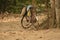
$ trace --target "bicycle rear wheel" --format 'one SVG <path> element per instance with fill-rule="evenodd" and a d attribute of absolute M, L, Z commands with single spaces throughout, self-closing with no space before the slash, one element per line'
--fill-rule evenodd
<path fill-rule="evenodd" d="M 34 25 L 35 30 L 38 30 L 40 25 L 39 24 L 39 20 L 37 16 L 35 18 L 35 22 L 32 22 L 33 27 Z"/>
<path fill-rule="evenodd" d="M 26 16 L 23 16 L 21 20 L 21 24 L 24 29 L 30 28 L 32 24 L 28 21 L 30 20 L 27 21 Z"/>

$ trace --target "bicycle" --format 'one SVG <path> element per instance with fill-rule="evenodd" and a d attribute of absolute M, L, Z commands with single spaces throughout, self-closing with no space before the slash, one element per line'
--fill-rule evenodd
<path fill-rule="evenodd" d="M 36 16 L 34 16 L 35 19 L 34 20 L 32 15 L 32 13 L 27 13 L 27 11 L 26 11 L 26 14 L 23 15 L 22 19 L 21 19 L 21 25 L 24 29 L 30 28 L 32 25 L 35 27 L 36 27 L 36 22 L 39 25 L 38 20 L 36 19 Z M 31 10 L 28 11 L 31 12 Z M 27 20 L 28 19 L 28 20 Z M 32 19 L 33 19 L 33 20 Z"/>

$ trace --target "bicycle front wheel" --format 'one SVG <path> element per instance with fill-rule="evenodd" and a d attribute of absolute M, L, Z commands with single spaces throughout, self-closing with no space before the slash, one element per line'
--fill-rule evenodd
<path fill-rule="evenodd" d="M 21 20 L 21 24 L 24 29 L 30 28 L 32 24 L 28 21 L 30 20 L 27 21 L 26 16 L 23 16 Z"/>

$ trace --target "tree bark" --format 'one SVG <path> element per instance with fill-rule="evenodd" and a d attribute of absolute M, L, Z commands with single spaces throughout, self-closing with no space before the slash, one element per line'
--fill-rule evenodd
<path fill-rule="evenodd" d="M 60 0 L 55 0 L 55 4 L 56 14 L 56 19 L 57 27 L 60 27 Z"/>
<path fill-rule="evenodd" d="M 50 12 L 51 16 L 50 20 L 51 18 L 50 22 L 51 21 L 50 23 L 51 27 L 55 27 L 56 23 L 56 17 L 55 6 L 55 0 L 50 0 L 51 6 L 51 11 Z"/>

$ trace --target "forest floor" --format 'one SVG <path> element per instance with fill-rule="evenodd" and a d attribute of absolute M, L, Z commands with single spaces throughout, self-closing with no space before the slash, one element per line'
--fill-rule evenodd
<path fill-rule="evenodd" d="M 17 18 L 14 19 L 14 18 L 12 18 L 8 20 L 9 19 L 3 19 L 5 20 L 1 19 L 0 22 L 0 40 L 60 40 L 60 29 L 46 29 L 42 30 L 44 29 L 38 30 L 37 31 L 33 29 L 29 30 L 31 29 L 24 29 L 22 28 L 19 20 L 20 20 L 18 16 Z M 13 21 L 11 20 L 13 19 Z"/>

